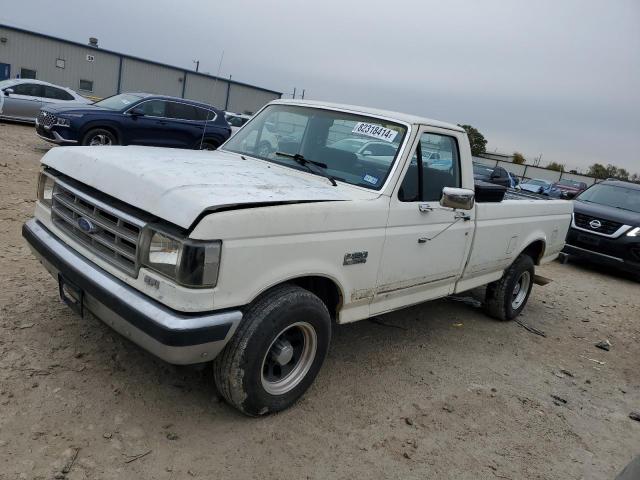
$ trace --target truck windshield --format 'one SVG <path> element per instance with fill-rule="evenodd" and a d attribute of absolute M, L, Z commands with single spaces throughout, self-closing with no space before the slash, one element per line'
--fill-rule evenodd
<path fill-rule="evenodd" d="M 636 188 L 628 188 L 623 186 L 606 184 L 596 184 L 578 196 L 576 200 L 599 204 L 630 211 L 640 213 L 640 189 Z"/>
<path fill-rule="evenodd" d="M 95 103 L 94 105 L 112 110 L 122 110 L 126 108 L 132 104 L 142 99 L 143 97 L 137 95 L 129 94 L 119 94 L 102 100 Z"/>
<path fill-rule="evenodd" d="M 269 105 L 257 115 L 223 146 L 225 150 L 250 156 L 296 169 L 310 171 L 304 165 L 294 160 L 294 156 L 323 165 L 323 172 L 317 172 L 344 182 L 363 187 L 378 190 L 382 187 L 397 156 L 407 131 L 405 126 L 378 118 L 326 109 L 289 105 Z"/>

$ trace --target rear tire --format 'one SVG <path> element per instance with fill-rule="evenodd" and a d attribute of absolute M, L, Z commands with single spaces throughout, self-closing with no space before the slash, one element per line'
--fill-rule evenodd
<path fill-rule="evenodd" d="M 505 272 L 501 279 L 487 285 L 484 307 L 485 312 L 490 316 L 501 321 L 506 321 L 511 320 L 518 316 L 526 305 L 533 285 L 534 275 L 534 262 L 527 254 L 521 254 Z"/>
<path fill-rule="evenodd" d="M 100 128 L 96 128 L 87 132 L 84 136 L 81 143 L 84 146 L 105 146 L 120 145 L 117 138 L 111 131 L 104 129 Z"/>
<path fill-rule="evenodd" d="M 331 319 L 326 306 L 315 294 L 296 286 L 287 284 L 274 288 L 261 297 L 248 308 L 237 331 L 213 364 L 215 382 L 219 392 L 226 401 L 246 415 L 257 416 L 286 409 L 298 400 L 311 385 L 320 369 L 328 351 L 331 334 Z"/>

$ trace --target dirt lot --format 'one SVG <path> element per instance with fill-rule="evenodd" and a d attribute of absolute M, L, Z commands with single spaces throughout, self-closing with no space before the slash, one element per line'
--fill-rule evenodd
<path fill-rule="evenodd" d="M 310 478 L 610 479 L 640 451 L 640 424 L 627 416 L 640 408 L 640 285 L 625 277 L 582 266 L 553 264 L 538 269 L 554 283 L 536 288 L 521 320 L 547 334 L 542 338 L 513 322 L 504 324 L 486 318 L 477 307 L 445 299 L 376 319 L 336 328 L 330 354 L 312 390 L 290 411 L 260 419 L 247 419 L 218 400 L 209 372 L 169 366 L 142 351 L 93 318 L 80 319 L 58 300 L 56 284 L 31 255 L 20 234 L 21 224 L 33 214 L 37 163 L 48 147 L 36 138 L 31 127 L 0 123 L 0 452 L 0 478 L 147 479 L 217 478 L 295 479 Z M 607 353 L 593 344 L 607 338 L 613 345 Z"/>

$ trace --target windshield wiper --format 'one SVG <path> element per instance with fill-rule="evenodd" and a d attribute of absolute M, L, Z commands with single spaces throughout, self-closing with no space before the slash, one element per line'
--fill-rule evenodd
<path fill-rule="evenodd" d="M 307 159 L 302 155 L 298 153 L 294 154 L 283 152 L 275 152 L 275 155 L 290 158 L 306 168 L 312 173 L 319 174 L 330 180 L 333 186 L 337 186 L 336 179 L 325 171 L 329 167 L 324 163 L 308 159 Z M 322 170 L 315 170 L 310 167 L 310 165 L 317 167 Z"/>

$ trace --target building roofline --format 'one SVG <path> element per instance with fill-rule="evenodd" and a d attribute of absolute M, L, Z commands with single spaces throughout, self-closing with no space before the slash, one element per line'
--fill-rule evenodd
<path fill-rule="evenodd" d="M 216 80 L 216 79 L 240 86 L 248 87 L 262 91 L 279 95 L 284 93 L 277 91 L 238 81 L 212 75 L 200 72 L 196 72 L 188 69 L 164 63 L 114 51 L 105 49 L 58 37 L 0 23 L 0 28 L 4 28 L 18 32 L 36 36 L 42 38 L 65 43 L 71 45 L 109 54 L 154 65 L 181 71 L 186 73 Z"/>

